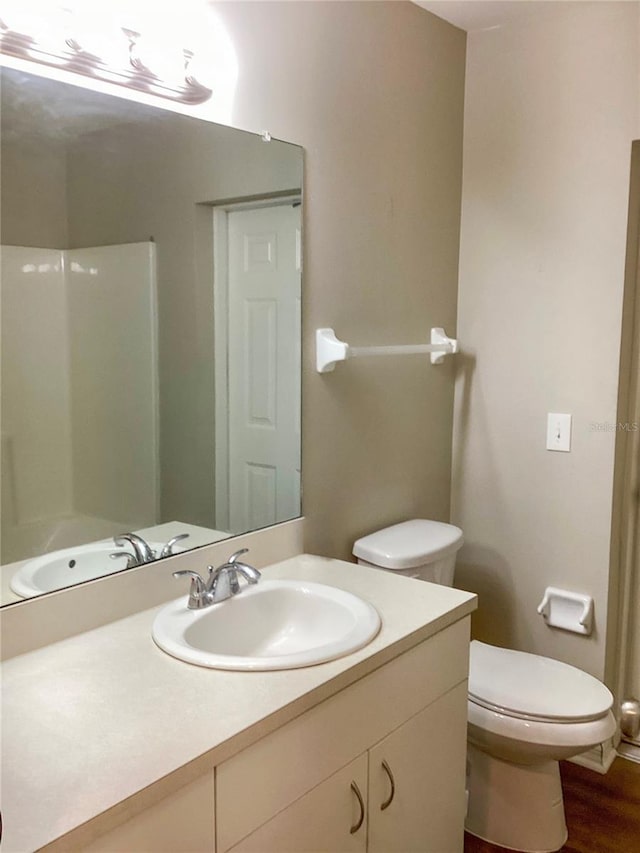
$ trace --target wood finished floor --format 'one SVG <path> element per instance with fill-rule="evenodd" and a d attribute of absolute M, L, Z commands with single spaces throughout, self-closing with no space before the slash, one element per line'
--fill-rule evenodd
<path fill-rule="evenodd" d="M 604 776 L 569 762 L 561 762 L 561 768 L 566 818 L 569 836 L 567 842 L 562 849 L 566 853 L 640 853 L 640 764 L 617 757 L 608 774 Z M 501 853 L 506 849 L 466 835 L 464 853 Z"/>

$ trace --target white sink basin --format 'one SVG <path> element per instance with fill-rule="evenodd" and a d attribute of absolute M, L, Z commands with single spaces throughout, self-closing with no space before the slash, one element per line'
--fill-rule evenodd
<path fill-rule="evenodd" d="M 26 598 L 57 590 L 82 582 L 105 576 L 125 569 L 127 565 L 127 558 L 110 559 L 110 554 L 129 549 L 115 545 L 112 539 L 52 552 L 27 562 L 11 577 L 10 586 L 13 592 Z M 148 542 L 152 549 L 160 553 L 164 543 Z M 174 552 L 179 553 L 182 549 L 176 547 Z"/>
<path fill-rule="evenodd" d="M 165 652 L 184 661 L 206 667 L 235 670 L 278 670 L 309 666 L 344 656 L 364 646 L 374 638 L 380 629 L 380 616 L 371 605 L 352 594 L 323 584 L 294 580 L 261 580 L 257 585 L 245 587 L 234 597 L 200 610 L 188 610 L 186 596 L 171 603 L 158 614 L 154 622 L 152 634 L 155 642 Z"/>

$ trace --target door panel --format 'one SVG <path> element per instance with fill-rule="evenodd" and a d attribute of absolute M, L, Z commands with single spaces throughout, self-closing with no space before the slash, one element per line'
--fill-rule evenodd
<path fill-rule="evenodd" d="M 228 337 L 228 375 L 229 495 L 230 528 L 232 532 L 259 528 L 300 514 L 299 480 L 300 472 L 300 208 L 287 204 L 277 206 L 231 212 L 228 219 L 229 316 Z"/>
<path fill-rule="evenodd" d="M 367 837 L 366 811 L 361 808 L 357 795 L 351 787 L 352 783 L 356 784 L 366 805 L 367 795 L 367 754 L 365 753 L 337 772 L 281 812 L 275 817 L 232 848 L 230 853 L 365 853 Z"/>
<path fill-rule="evenodd" d="M 370 750 L 369 775 L 369 853 L 455 853 L 463 850 L 463 830 L 465 810 L 465 793 L 464 786 L 466 753 L 467 685 L 465 681 L 416 715 Z M 387 764 L 389 772 L 384 769 L 383 762 Z"/>

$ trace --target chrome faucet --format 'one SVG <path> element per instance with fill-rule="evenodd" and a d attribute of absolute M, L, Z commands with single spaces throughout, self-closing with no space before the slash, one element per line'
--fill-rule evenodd
<path fill-rule="evenodd" d="M 124 547 L 127 543 L 131 545 L 137 565 L 141 565 L 151 562 L 155 559 L 155 553 L 144 539 L 136 534 L 132 533 L 125 533 L 118 536 L 114 537 L 114 544 L 119 547 Z"/>
<path fill-rule="evenodd" d="M 209 581 L 208 586 L 213 598 L 213 603 L 219 602 L 237 594 L 240 590 L 238 575 L 244 577 L 249 584 L 256 584 L 260 578 L 260 572 L 252 566 L 238 560 L 242 554 L 247 553 L 249 549 L 245 548 L 236 552 L 222 565 L 216 569 L 209 567 Z"/>
<path fill-rule="evenodd" d="M 173 555 L 173 548 L 177 542 L 181 541 L 189 537 L 189 534 L 185 533 L 177 535 L 170 539 L 163 547 L 160 553 L 159 557 L 146 540 L 134 533 L 125 533 L 118 536 L 114 537 L 114 544 L 118 547 L 124 547 L 127 543 L 133 548 L 133 554 L 127 551 L 118 551 L 110 554 L 110 559 L 117 559 L 125 556 L 128 557 L 127 568 L 143 565 L 151 562 L 159 558 L 163 558 Z"/>
<path fill-rule="evenodd" d="M 220 602 L 232 597 L 241 591 L 238 575 L 242 575 L 249 584 L 257 584 L 262 574 L 253 567 L 237 559 L 243 554 L 250 550 L 246 548 L 236 552 L 223 564 L 217 568 L 208 566 L 209 575 L 206 581 L 197 572 L 189 570 L 182 570 L 172 573 L 175 578 L 186 576 L 191 577 L 191 583 L 188 601 L 188 609 L 201 609 Z"/>

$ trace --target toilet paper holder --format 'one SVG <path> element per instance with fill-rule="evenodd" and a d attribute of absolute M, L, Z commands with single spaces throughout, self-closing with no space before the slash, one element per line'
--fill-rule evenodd
<path fill-rule="evenodd" d="M 546 587 L 542 601 L 536 611 L 543 616 L 547 625 L 585 635 L 590 635 L 593 629 L 594 609 L 594 604 L 592 596 L 552 587 Z"/>

